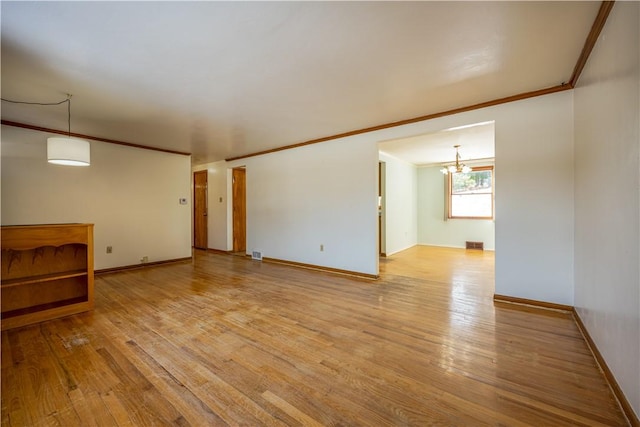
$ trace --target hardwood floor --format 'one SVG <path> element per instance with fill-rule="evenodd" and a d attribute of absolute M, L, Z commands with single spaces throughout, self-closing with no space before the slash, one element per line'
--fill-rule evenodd
<path fill-rule="evenodd" d="M 502 426 L 627 425 L 572 318 L 559 312 L 524 312 L 493 304 L 493 253 L 417 246 L 381 261 L 381 280 L 365 280 L 198 251 L 191 262 L 96 276 L 96 307 L 94 311 L 2 333 L 2 426 L 18 426 L 271 425 L 384 425 Z"/>

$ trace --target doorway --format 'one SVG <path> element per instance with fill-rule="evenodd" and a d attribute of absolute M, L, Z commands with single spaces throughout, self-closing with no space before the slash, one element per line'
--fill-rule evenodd
<path fill-rule="evenodd" d="M 239 252 L 246 253 L 246 169 L 243 167 L 232 169 L 232 200 L 233 242 L 233 252 L 235 253 Z"/>
<path fill-rule="evenodd" d="M 385 162 L 380 161 L 378 166 L 378 254 L 382 257 L 386 257 L 386 233 L 385 220 L 386 222 L 385 213 L 385 199 L 384 195 L 385 191 L 385 182 L 386 166 Z"/>
<path fill-rule="evenodd" d="M 194 172 L 194 182 L 194 247 L 198 249 L 207 249 L 208 247 L 208 191 L 208 174 L 207 170 Z"/>
<path fill-rule="evenodd" d="M 465 248 L 468 242 L 482 242 L 486 251 L 495 251 L 495 222 L 490 218 L 469 217 L 451 219 L 446 210 L 451 196 L 448 184 L 449 171 L 448 166 L 454 167 L 454 173 L 470 173 L 456 170 L 456 161 L 478 171 L 495 164 L 495 123 L 491 121 L 477 122 L 416 135 L 379 142 L 379 159 L 385 167 L 379 171 L 380 180 L 377 185 L 382 188 L 382 199 L 383 219 L 379 228 L 384 227 L 380 243 L 388 257 L 414 246 L 425 246 L 449 248 Z M 469 200 L 477 194 L 486 194 L 485 186 L 480 187 L 475 176 L 469 176 Z"/>

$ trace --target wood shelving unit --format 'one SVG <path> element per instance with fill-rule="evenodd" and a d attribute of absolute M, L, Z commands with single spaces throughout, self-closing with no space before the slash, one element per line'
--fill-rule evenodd
<path fill-rule="evenodd" d="M 57 224 L 51 225 L 7 226 L 1 227 L 1 278 L 0 282 L 1 298 L 1 329 L 5 330 L 90 310 L 94 307 L 93 234 L 93 224 Z"/>

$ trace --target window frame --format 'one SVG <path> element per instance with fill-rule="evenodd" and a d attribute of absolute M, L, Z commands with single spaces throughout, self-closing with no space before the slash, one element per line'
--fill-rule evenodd
<path fill-rule="evenodd" d="M 447 199 L 447 219 L 460 219 L 483 220 L 494 220 L 495 216 L 494 202 L 495 194 L 495 169 L 494 165 L 489 165 L 485 166 L 471 167 L 471 172 L 477 172 L 487 170 L 491 170 L 491 216 L 453 216 L 452 213 L 453 191 L 452 193 L 453 174 L 459 172 L 449 173 L 447 175 L 447 189 L 446 193 Z M 465 196 L 473 196 L 471 193 Z"/>

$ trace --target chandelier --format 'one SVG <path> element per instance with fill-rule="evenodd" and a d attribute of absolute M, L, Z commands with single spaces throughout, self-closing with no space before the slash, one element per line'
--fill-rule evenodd
<path fill-rule="evenodd" d="M 444 167 L 439 171 L 446 175 L 450 173 L 469 173 L 472 169 L 464 164 L 460 163 L 460 156 L 458 150 L 461 145 L 454 145 L 456 152 L 455 165 L 451 165 Z"/>

